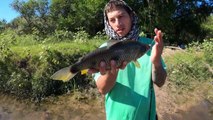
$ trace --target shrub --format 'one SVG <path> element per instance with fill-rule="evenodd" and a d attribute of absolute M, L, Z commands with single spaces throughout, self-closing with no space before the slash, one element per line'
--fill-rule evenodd
<path fill-rule="evenodd" d="M 205 41 L 202 43 L 192 43 L 186 52 L 182 52 L 173 56 L 169 58 L 167 58 L 167 61 L 170 61 L 168 65 L 168 70 L 169 78 L 175 85 L 179 90 L 192 90 L 196 87 L 195 83 L 202 83 L 208 81 L 210 81 L 213 76 L 213 74 L 211 70 L 212 62 L 212 52 L 209 52 L 213 50 L 213 48 L 212 50 L 213 45 L 211 41 Z"/>
<path fill-rule="evenodd" d="M 0 74 L 0 90 L 5 92 L 14 94 L 19 97 L 23 97 L 32 98 L 35 100 L 40 100 L 43 98 L 52 94 L 62 94 L 75 89 L 79 89 L 87 86 L 90 81 L 89 79 L 86 79 L 86 77 L 78 74 L 70 81 L 65 83 L 61 81 L 55 81 L 50 79 L 50 77 L 53 73 L 62 68 L 70 65 L 77 61 L 80 57 L 88 51 L 79 50 L 74 52 L 71 54 L 64 54 L 61 52 L 54 50 L 52 50 L 48 47 L 44 47 L 42 52 L 36 55 L 26 54 L 26 56 L 20 56 L 11 51 L 10 49 L 1 45 L 0 68 L 1 69 Z"/>
<path fill-rule="evenodd" d="M 98 34 L 102 37 L 94 37 L 93 39 L 89 39 L 87 35 L 83 35 L 86 33 L 81 31 L 77 33 L 80 38 L 75 42 L 69 39 L 72 33 L 61 31 L 55 31 L 59 34 L 53 36 L 49 36 L 42 41 L 37 40 L 35 35 L 18 35 L 13 31 L 8 31 L 1 33 L 0 46 L 0 91 L 17 95 L 18 97 L 31 98 L 39 101 L 47 96 L 52 95 L 56 95 L 78 90 L 85 91 L 84 87 L 90 89 L 94 84 L 91 80 L 91 78 L 84 75 L 77 74 L 71 81 L 65 83 L 61 81 L 55 81 L 50 79 L 50 76 L 55 72 L 60 69 L 71 65 L 75 62 L 82 56 L 87 53 L 91 50 L 100 46 L 102 42 L 107 39 L 102 34 Z M 83 38 L 87 40 L 83 42 L 78 40 L 81 38 L 83 41 Z"/>
<path fill-rule="evenodd" d="M 204 44 L 203 42 L 202 45 L 204 53 L 204 58 L 206 62 L 210 64 L 211 68 L 213 65 L 213 38 L 212 38 L 208 40 L 204 40 Z"/>

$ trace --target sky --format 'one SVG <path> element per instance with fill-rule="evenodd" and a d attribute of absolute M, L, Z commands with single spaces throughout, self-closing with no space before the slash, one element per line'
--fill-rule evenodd
<path fill-rule="evenodd" d="M 10 5 L 13 1 L 14 0 L 0 0 L 0 20 L 3 20 L 4 19 L 8 22 L 12 21 L 12 20 L 18 16 L 19 16 L 19 12 L 18 14 Z"/>

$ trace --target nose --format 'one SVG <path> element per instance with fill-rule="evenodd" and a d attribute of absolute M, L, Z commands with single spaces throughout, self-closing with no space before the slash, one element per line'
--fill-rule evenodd
<path fill-rule="evenodd" d="M 116 19 L 116 26 L 118 27 L 122 25 L 122 23 L 120 19 Z"/>

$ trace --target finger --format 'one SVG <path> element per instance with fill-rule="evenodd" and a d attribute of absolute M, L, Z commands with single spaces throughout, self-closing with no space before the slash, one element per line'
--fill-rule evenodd
<path fill-rule="evenodd" d="M 100 63 L 99 70 L 101 74 L 102 75 L 106 74 L 106 63 L 102 61 Z"/>
<path fill-rule="evenodd" d="M 110 61 L 111 69 L 111 73 L 115 73 L 117 68 L 116 67 L 116 62 L 113 60 Z"/>
<path fill-rule="evenodd" d="M 159 40 L 158 36 L 155 36 L 154 39 L 157 44 L 159 41 Z"/>
<path fill-rule="evenodd" d="M 158 30 L 157 35 L 159 40 L 160 39 L 161 41 L 162 37 L 162 33 L 161 30 Z"/>
<path fill-rule="evenodd" d="M 99 72 L 99 70 L 95 69 L 89 69 L 88 72 L 88 74 L 91 74 Z"/>
<path fill-rule="evenodd" d="M 157 34 L 158 30 L 156 27 L 154 30 L 155 34 Z"/>
<path fill-rule="evenodd" d="M 160 29 L 158 32 L 158 37 L 160 45 L 163 46 L 163 37 L 162 39 L 163 34 Z"/>
<path fill-rule="evenodd" d="M 122 63 L 121 69 L 125 69 L 125 67 L 126 67 L 128 63 L 125 61 Z"/>

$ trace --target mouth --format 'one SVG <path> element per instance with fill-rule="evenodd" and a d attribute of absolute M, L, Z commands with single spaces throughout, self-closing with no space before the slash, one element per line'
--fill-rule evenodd
<path fill-rule="evenodd" d="M 123 32 L 124 30 L 124 28 L 120 28 L 122 29 L 117 29 L 116 31 L 118 34 Z"/>

